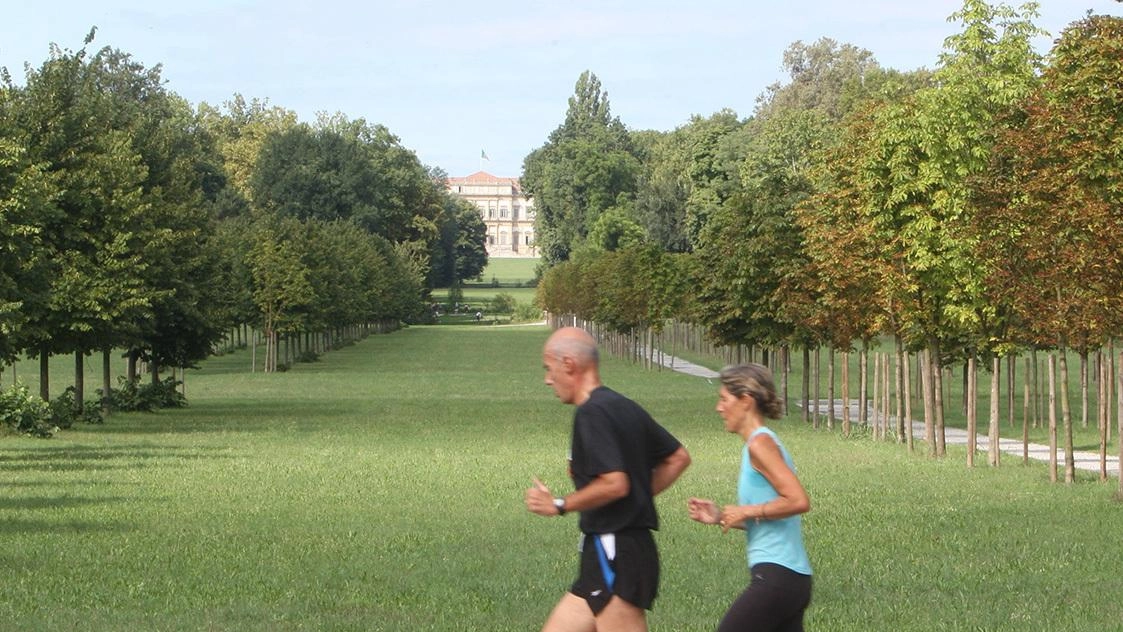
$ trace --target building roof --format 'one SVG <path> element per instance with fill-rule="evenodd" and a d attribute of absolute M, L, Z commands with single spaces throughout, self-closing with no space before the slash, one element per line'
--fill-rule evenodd
<path fill-rule="evenodd" d="M 481 184 L 496 185 L 504 184 L 513 186 L 519 188 L 519 179 L 515 178 L 499 177 L 483 171 L 479 171 L 470 175 L 463 177 L 449 177 L 447 181 L 449 185 Z"/>

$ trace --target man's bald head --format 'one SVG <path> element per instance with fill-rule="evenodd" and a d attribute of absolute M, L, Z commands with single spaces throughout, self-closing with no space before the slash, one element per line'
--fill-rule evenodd
<path fill-rule="evenodd" d="M 600 385 L 598 365 L 598 354 L 595 340 L 588 332 L 575 327 L 568 327 L 556 330 L 548 339 L 543 349 L 543 367 L 545 371 L 545 383 L 552 388 L 557 396 L 563 403 L 580 405 L 587 399 L 592 391 Z"/>
<path fill-rule="evenodd" d="M 596 367 L 600 362 L 595 339 L 585 330 L 575 327 L 565 327 L 555 331 L 546 342 L 544 352 L 559 360 L 572 359 L 577 366 L 581 368 Z"/>

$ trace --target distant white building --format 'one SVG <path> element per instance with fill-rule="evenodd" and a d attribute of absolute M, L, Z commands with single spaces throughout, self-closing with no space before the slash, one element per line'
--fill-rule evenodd
<path fill-rule="evenodd" d="M 535 214 L 533 199 L 524 196 L 517 178 L 497 177 L 482 170 L 465 177 L 450 177 L 447 181 L 448 190 L 474 204 L 479 210 L 487 228 L 486 249 L 489 257 L 514 257 L 537 258 L 539 254 L 536 247 L 534 230 Z"/>

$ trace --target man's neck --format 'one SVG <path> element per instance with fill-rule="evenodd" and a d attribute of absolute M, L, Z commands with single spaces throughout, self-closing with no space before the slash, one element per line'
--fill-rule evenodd
<path fill-rule="evenodd" d="M 584 380 L 581 387 L 578 392 L 578 396 L 575 400 L 575 405 L 579 406 L 585 403 L 589 398 L 594 390 L 602 385 L 599 375 L 593 374 Z"/>

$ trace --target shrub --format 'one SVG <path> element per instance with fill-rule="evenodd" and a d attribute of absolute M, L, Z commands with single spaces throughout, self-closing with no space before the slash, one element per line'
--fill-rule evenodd
<path fill-rule="evenodd" d="M 79 411 L 75 397 L 76 391 L 75 387 L 68 387 L 61 395 L 49 404 L 49 409 L 51 422 L 60 428 L 70 428 L 77 422 L 92 423 L 102 423 L 103 420 L 99 401 L 86 401 Z"/>
<path fill-rule="evenodd" d="M 506 314 L 512 313 L 515 309 L 517 302 L 515 298 L 510 293 L 498 293 L 491 301 L 491 310 L 493 313 Z"/>
<path fill-rule="evenodd" d="M 139 380 L 129 380 L 124 377 L 118 377 L 121 388 L 111 389 L 110 398 L 110 407 L 114 410 L 130 412 L 150 412 L 157 409 L 166 408 L 177 408 L 186 406 L 186 399 L 177 389 L 181 382 L 170 377 L 166 379 L 141 384 Z"/>
<path fill-rule="evenodd" d="M 0 423 L 17 432 L 45 438 L 51 437 L 59 429 L 50 423 L 51 414 L 49 405 L 40 398 L 32 395 L 27 387 L 20 382 L 6 390 L 0 390 Z"/>
<path fill-rule="evenodd" d="M 537 321 L 542 319 L 542 310 L 532 302 L 530 303 L 517 303 L 514 312 L 514 320 L 521 322 L 530 322 Z"/>

